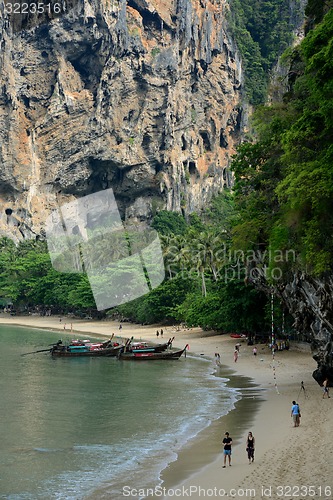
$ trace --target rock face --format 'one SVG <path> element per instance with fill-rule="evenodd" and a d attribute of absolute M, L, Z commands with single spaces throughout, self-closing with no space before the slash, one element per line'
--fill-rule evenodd
<path fill-rule="evenodd" d="M 240 106 L 241 80 L 241 66 L 234 46 L 227 34 L 225 20 L 227 6 L 224 0 L 128 0 L 86 0 L 78 5 L 69 2 L 67 12 L 48 22 L 44 17 L 13 20 L 1 10 L 0 17 L 0 208 L 0 232 L 17 240 L 43 233 L 43 225 L 51 209 L 74 199 L 111 187 L 114 192 L 122 217 L 133 220 L 149 220 L 156 210 L 163 208 L 187 213 L 202 208 L 212 196 L 231 184 L 229 163 L 240 134 L 242 119 Z"/>
<path fill-rule="evenodd" d="M 320 385 L 327 376 L 333 384 L 333 276 L 327 276 L 320 279 L 313 278 L 301 273 L 294 274 L 293 280 L 286 284 L 280 291 L 281 296 L 289 310 L 295 319 L 295 327 L 297 331 L 307 334 L 311 341 L 313 357 L 318 363 L 318 367 L 312 375 Z"/>
<path fill-rule="evenodd" d="M 280 299 L 294 319 L 294 328 L 311 342 L 312 354 L 317 364 L 317 368 L 313 373 L 314 379 L 321 385 L 327 376 L 332 386 L 333 382 L 333 279 L 332 275 L 323 276 L 319 279 L 298 271 L 290 273 L 289 279 L 285 281 L 278 279 L 271 283 L 267 282 L 267 268 L 259 255 L 257 260 L 251 260 L 251 265 L 247 267 L 247 281 L 251 283 L 257 288 L 268 294 L 272 293 Z"/>

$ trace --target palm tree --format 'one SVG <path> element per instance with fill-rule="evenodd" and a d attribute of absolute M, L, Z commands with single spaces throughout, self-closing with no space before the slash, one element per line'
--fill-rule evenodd
<path fill-rule="evenodd" d="M 169 273 L 169 278 L 172 278 L 174 274 L 185 271 L 197 274 L 201 280 L 202 295 L 207 296 L 207 287 L 206 283 L 208 274 L 216 281 L 218 280 L 219 272 L 226 263 L 226 241 L 227 235 L 223 232 L 218 233 L 213 228 L 198 232 L 195 228 L 190 228 L 185 235 L 167 236 L 162 237 L 163 247 L 163 253 L 165 261 L 165 266 Z"/>

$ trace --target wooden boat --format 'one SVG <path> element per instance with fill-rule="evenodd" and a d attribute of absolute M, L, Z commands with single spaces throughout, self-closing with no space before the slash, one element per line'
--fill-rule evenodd
<path fill-rule="evenodd" d="M 188 344 L 181 350 L 174 350 L 159 352 L 144 352 L 126 351 L 124 347 L 120 350 L 118 355 L 118 359 L 123 360 L 141 361 L 148 360 L 146 361 L 159 360 L 175 360 L 179 359 L 184 352 L 186 358 L 186 349 L 188 348 Z"/>
<path fill-rule="evenodd" d="M 112 343 L 111 340 L 101 343 L 92 343 L 88 340 L 82 340 L 84 341 L 77 340 L 79 341 L 73 341 L 68 345 L 63 345 L 61 341 L 51 347 L 50 352 L 53 357 L 87 357 L 110 356 L 116 356 L 123 346 L 116 343 Z"/>
<path fill-rule="evenodd" d="M 132 339 L 127 343 L 126 344 L 126 351 L 129 351 L 137 353 L 142 352 L 142 353 L 147 352 L 161 352 L 166 351 L 169 347 L 171 348 L 174 337 L 168 340 L 168 342 L 161 344 L 149 344 L 146 342 L 133 342 Z"/>

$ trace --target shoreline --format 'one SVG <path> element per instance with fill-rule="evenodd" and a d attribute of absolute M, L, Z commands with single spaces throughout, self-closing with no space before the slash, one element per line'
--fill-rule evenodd
<path fill-rule="evenodd" d="M 187 497 L 198 499 L 205 495 L 214 498 L 221 498 L 221 492 L 239 491 L 233 498 L 250 497 L 257 499 L 270 498 L 277 499 L 288 495 L 302 496 L 294 489 L 303 486 L 303 498 L 312 498 L 314 492 L 318 498 L 332 499 L 333 493 L 333 480 L 331 476 L 333 461 L 333 452 L 330 448 L 330 440 L 333 423 L 333 398 L 323 400 L 321 389 L 311 376 L 316 364 L 311 355 L 309 346 L 292 342 L 290 350 L 277 352 L 274 363 L 269 349 L 263 345 L 258 345 L 258 356 L 253 356 L 252 347 L 241 341 L 240 355 L 236 364 L 233 359 L 233 352 L 236 341 L 227 335 L 218 335 L 214 332 L 205 332 L 197 328 L 179 331 L 170 327 L 164 328 L 164 340 L 175 335 L 174 346 L 181 347 L 188 343 L 190 353 L 214 360 L 214 352 L 220 352 L 222 369 L 228 369 L 231 379 L 238 376 L 248 377 L 264 396 L 253 415 L 245 415 L 247 422 L 242 429 L 238 422 L 237 408 L 228 413 L 230 423 L 222 417 L 208 426 L 215 435 L 215 446 L 218 456 L 211 462 L 212 455 L 201 452 L 208 446 L 206 440 L 198 436 L 161 474 L 164 495 L 158 498 Z M 123 338 L 132 337 L 152 342 L 161 341 L 161 336 L 157 341 L 156 332 L 162 325 L 143 326 L 124 323 L 120 332 L 118 323 L 110 321 L 76 320 L 64 317 L 60 323 L 59 317 L 17 316 L 0 315 L 0 324 L 64 332 L 62 324 L 73 325 L 73 336 L 80 334 L 108 337 L 113 333 Z M 234 439 L 232 461 L 233 467 L 222 469 L 222 450 L 221 441 L 226 430 L 225 425 L 231 426 L 235 422 Z M 255 462 L 249 466 L 245 450 L 246 435 L 250 429 L 256 438 Z M 290 415 L 291 403 L 294 399 L 300 403 L 302 415 L 300 427 L 294 429 Z M 201 454 L 205 457 L 211 456 L 209 463 L 200 460 L 189 470 L 185 471 L 186 455 Z M 301 380 L 305 383 L 306 393 L 300 390 Z M 238 413 L 252 412 L 251 409 L 240 409 Z M 66 328 L 66 334 L 71 334 L 70 330 Z M 310 450 L 316 450 L 315 455 Z M 154 498 L 150 491 L 150 498 Z"/>
<path fill-rule="evenodd" d="M 194 438 L 188 441 L 178 455 L 176 460 L 168 465 L 161 473 L 162 486 L 167 490 L 177 487 L 197 474 L 208 466 L 216 461 L 220 460 L 221 452 L 221 447 L 220 440 L 215 437 L 221 435 L 221 429 L 227 429 L 232 434 L 234 443 L 240 442 L 245 431 L 253 424 L 254 418 L 264 400 L 264 392 L 260 388 L 256 386 L 251 378 L 237 375 L 228 368 L 223 366 L 220 370 L 224 373 L 215 375 L 230 379 L 226 382 L 226 386 L 230 388 L 236 388 L 240 397 L 235 403 L 233 408 L 223 415 L 216 419 L 211 421 L 208 427 L 204 429 Z"/>

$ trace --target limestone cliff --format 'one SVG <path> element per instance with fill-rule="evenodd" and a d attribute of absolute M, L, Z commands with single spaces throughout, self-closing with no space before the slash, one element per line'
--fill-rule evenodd
<path fill-rule="evenodd" d="M 74 198 L 112 187 L 122 215 L 126 219 L 149 219 L 158 208 L 187 212 L 201 208 L 217 192 L 230 185 L 231 175 L 228 169 L 231 155 L 238 140 L 242 119 L 240 107 L 241 68 L 234 45 L 227 35 L 224 0 L 86 0 L 69 3 L 66 13 L 51 21 L 32 17 L 13 21 L 2 11 L 0 15 L 0 207 L 0 233 L 19 239 L 43 232 L 43 224 L 51 209 Z"/>
<path fill-rule="evenodd" d="M 313 357 L 317 362 L 318 366 L 313 375 L 320 385 L 327 376 L 332 383 L 333 379 L 333 277 L 329 275 L 319 278 L 310 277 L 303 273 L 295 273 L 292 280 L 279 290 L 279 292 L 288 309 L 295 319 L 295 327 L 297 331 L 306 333 L 311 341 Z"/>
<path fill-rule="evenodd" d="M 327 376 L 332 384 L 333 378 L 333 279 L 331 273 L 320 277 L 315 277 L 300 271 L 295 270 L 283 279 L 275 279 L 268 281 L 267 266 L 259 252 L 256 260 L 252 260 L 247 267 L 247 281 L 268 295 L 273 293 L 281 302 L 294 319 L 294 325 L 295 331 L 304 336 L 311 344 L 313 358 L 317 363 L 317 369 L 313 372 L 313 376 L 320 386 Z"/>

